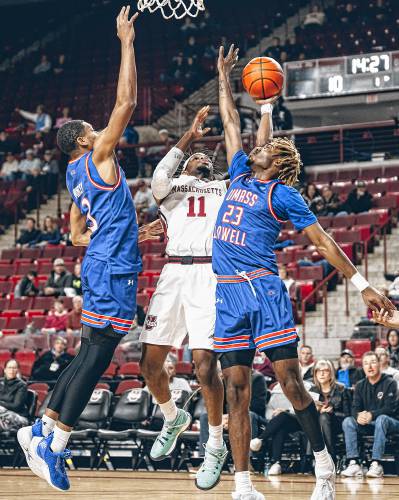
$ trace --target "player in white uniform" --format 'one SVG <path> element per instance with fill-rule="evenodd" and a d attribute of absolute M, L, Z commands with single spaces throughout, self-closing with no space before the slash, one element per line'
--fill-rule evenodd
<path fill-rule="evenodd" d="M 166 250 L 168 262 L 163 269 L 155 292 L 150 303 L 144 327 L 140 339 L 143 344 L 141 369 L 149 389 L 159 404 L 165 419 L 164 427 L 151 449 L 151 459 L 161 460 L 172 453 L 179 435 L 191 425 L 191 414 L 176 407 L 169 390 L 167 373 L 164 369 L 164 362 L 171 348 L 179 348 L 187 334 L 196 369 L 196 374 L 201 386 L 208 412 L 209 428 L 209 439 L 205 448 L 205 459 L 196 476 L 196 486 L 207 491 L 218 483 L 227 451 L 223 438 L 222 418 L 223 404 L 223 385 L 217 373 L 217 359 L 213 351 L 213 339 L 216 309 L 215 304 L 216 279 L 212 270 L 211 258 L 213 230 L 218 212 L 227 190 L 225 181 L 214 180 L 212 160 L 203 153 L 196 153 L 187 160 L 179 177 L 173 178 L 183 158 L 184 153 L 195 140 L 203 137 L 210 130 L 201 128 L 209 112 L 208 105 L 198 112 L 191 127 L 158 165 L 154 173 L 152 184 L 153 194 L 160 208 L 160 215 L 166 229 L 168 241 Z"/>

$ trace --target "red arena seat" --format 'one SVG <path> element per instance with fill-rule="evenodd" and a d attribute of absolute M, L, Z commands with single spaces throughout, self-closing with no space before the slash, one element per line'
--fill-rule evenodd
<path fill-rule="evenodd" d="M 127 362 L 120 367 L 118 374 L 119 376 L 124 377 L 130 376 L 135 377 L 139 376 L 141 372 L 140 371 L 140 366 L 138 362 Z"/>
<path fill-rule="evenodd" d="M 143 383 L 139 380 L 135 379 L 132 379 L 128 380 L 123 380 L 119 383 L 115 392 L 115 395 L 119 395 L 126 391 L 127 390 L 138 388 L 142 388 L 143 387 Z"/>

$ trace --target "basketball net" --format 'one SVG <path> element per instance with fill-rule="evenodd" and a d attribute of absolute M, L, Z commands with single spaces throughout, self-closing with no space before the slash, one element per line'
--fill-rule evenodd
<path fill-rule="evenodd" d="M 200 12 L 205 10 L 204 0 L 138 0 L 137 5 L 138 9 L 142 12 L 147 9 L 151 13 L 152 13 L 159 9 L 165 19 L 169 19 L 173 18 L 180 19 L 188 15 L 195 18 Z"/>

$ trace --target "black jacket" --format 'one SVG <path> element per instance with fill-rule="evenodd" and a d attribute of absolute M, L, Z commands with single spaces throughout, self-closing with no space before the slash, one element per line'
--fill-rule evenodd
<path fill-rule="evenodd" d="M 267 396 L 267 388 L 265 379 L 262 373 L 252 369 L 252 386 L 251 390 L 252 394 L 250 405 L 250 410 L 260 416 L 264 418 L 265 417 Z"/>
<path fill-rule="evenodd" d="M 376 384 L 372 385 L 366 378 L 358 382 L 355 387 L 353 404 L 352 409 L 352 414 L 354 418 L 357 418 L 358 413 L 364 411 L 371 412 L 374 420 L 381 415 L 385 415 L 393 417 L 398 417 L 397 383 L 389 376 L 382 374 L 381 378 Z"/>
<path fill-rule="evenodd" d="M 27 384 L 19 378 L 9 379 L 4 378 L 0 380 L 0 405 L 23 416 L 27 416 Z"/>
<path fill-rule="evenodd" d="M 60 274 L 56 280 L 55 271 L 51 271 L 50 275 L 44 287 L 50 287 L 55 289 L 55 295 L 65 295 L 65 288 L 68 288 L 72 286 L 72 274 L 66 271 Z"/>
<path fill-rule="evenodd" d="M 343 207 L 348 213 L 355 213 L 355 214 L 369 211 L 372 207 L 372 195 L 366 191 L 359 199 L 357 196 L 357 190 L 355 189 L 350 192 L 346 201 Z"/>
<path fill-rule="evenodd" d="M 315 385 L 311 387 L 310 392 L 316 393 L 320 395 L 319 401 L 323 403 L 327 400 L 329 405 L 333 407 L 333 413 L 338 417 L 345 417 L 351 415 L 352 406 L 351 395 L 350 391 L 342 384 L 336 383 L 333 389 L 330 393 L 328 397 L 326 398 L 320 389 Z"/>
<path fill-rule="evenodd" d="M 22 245 L 30 243 L 37 240 L 41 233 L 41 231 L 37 229 L 33 229 L 32 231 L 24 230 L 22 231 L 20 236 L 16 242 L 17 244 L 21 244 Z"/>
<path fill-rule="evenodd" d="M 399 369 L 399 347 L 398 347 L 395 349 L 390 346 L 389 345 L 388 350 L 390 358 L 390 366 L 394 368 Z"/>
<path fill-rule="evenodd" d="M 35 286 L 33 281 L 32 281 L 26 276 L 25 275 L 18 283 L 15 292 L 15 296 L 18 297 L 30 296 L 34 296 L 38 295 L 39 291 L 39 289 Z"/>
<path fill-rule="evenodd" d="M 56 380 L 61 373 L 73 359 L 73 356 L 65 352 L 56 358 L 55 354 L 51 351 L 48 351 L 35 361 L 34 365 L 33 365 L 31 378 L 35 380 L 49 381 Z M 58 368 L 54 364 L 53 368 L 57 368 L 58 369 L 53 370 L 49 370 L 53 363 L 57 364 Z"/>

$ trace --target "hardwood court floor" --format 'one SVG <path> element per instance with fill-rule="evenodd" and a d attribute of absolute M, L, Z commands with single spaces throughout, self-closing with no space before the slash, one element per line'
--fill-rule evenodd
<path fill-rule="evenodd" d="M 9 469 L 1 469 L 0 474 L 0 499 L 13 500 L 19 500 L 23 498 L 38 500 L 50 500 L 61 498 L 78 500 L 101 500 L 105 499 L 142 500 L 226 500 L 231 499 L 230 493 L 233 487 L 233 476 L 224 474 L 220 484 L 213 490 L 209 492 L 202 492 L 195 488 L 193 480 L 193 475 L 184 473 L 151 472 L 106 472 L 80 471 L 70 472 L 71 490 L 67 493 L 61 493 L 51 488 L 43 481 L 38 479 L 27 470 L 16 471 Z M 338 479 L 337 486 L 337 500 L 384 500 L 399 499 L 399 478 L 393 477 L 374 480 Z M 272 481 L 266 480 L 261 476 L 252 476 L 258 490 L 265 494 L 267 500 L 309 500 L 314 484 L 312 476 L 284 475 Z"/>

